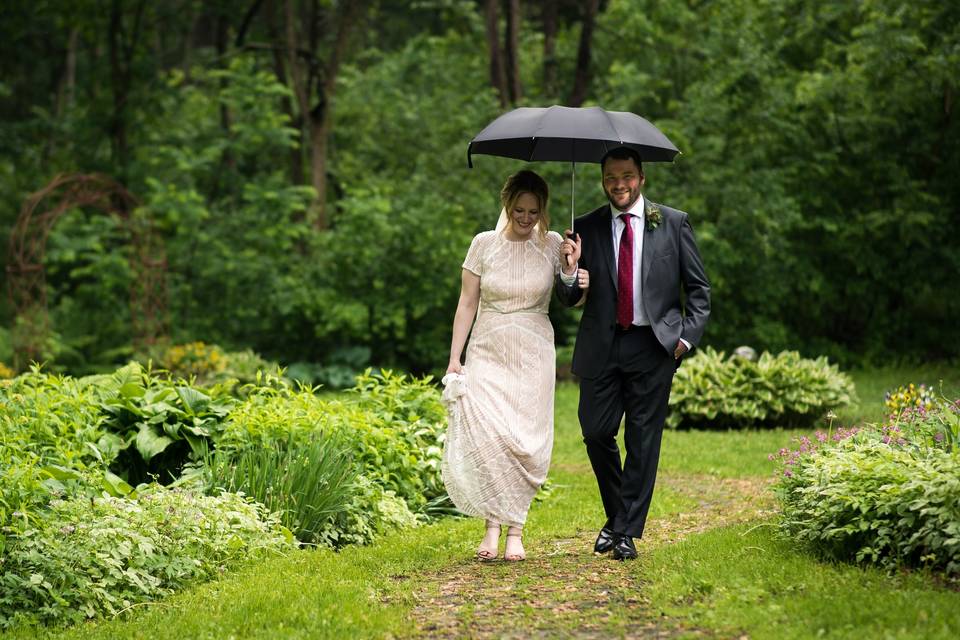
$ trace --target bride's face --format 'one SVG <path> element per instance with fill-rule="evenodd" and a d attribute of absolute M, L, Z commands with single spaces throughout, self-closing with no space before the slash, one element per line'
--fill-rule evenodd
<path fill-rule="evenodd" d="M 522 193 L 514 204 L 512 209 L 509 213 L 512 229 L 515 234 L 520 237 L 526 237 L 530 235 L 538 222 L 540 215 L 539 204 L 537 199 L 532 193 Z"/>

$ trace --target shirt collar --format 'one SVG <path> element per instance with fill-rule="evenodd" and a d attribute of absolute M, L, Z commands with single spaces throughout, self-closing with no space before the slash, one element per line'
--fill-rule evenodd
<path fill-rule="evenodd" d="M 612 220 L 616 221 L 622 213 L 629 213 L 637 217 L 642 221 L 644 218 L 643 213 L 645 209 L 645 203 L 644 196 L 641 194 L 638 199 L 628 211 L 622 212 L 616 209 L 610 204 L 610 209 Z"/>

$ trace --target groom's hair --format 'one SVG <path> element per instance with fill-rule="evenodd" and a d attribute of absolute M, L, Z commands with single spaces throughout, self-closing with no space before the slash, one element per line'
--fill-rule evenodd
<path fill-rule="evenodd" d="M 603 171 L 605 164 L 608 159 L 624 160 L 633 159 L 640 173 L 642 174 L 643 170 L 640 156 L 638 152 L 630 147 L 620 146 L 609 150 L 604 154 L 600 162 L 601 172 Z"/>

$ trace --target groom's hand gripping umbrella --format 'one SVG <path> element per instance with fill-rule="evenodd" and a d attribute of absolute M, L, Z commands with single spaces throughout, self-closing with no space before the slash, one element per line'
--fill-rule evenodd
<path fill-rule="evenodd" d="M 623 146 L 638 151 L 642 162 L 672 161 L 679 151 L 667 137 L 646 119 L 629 112 L 606 111 L 599 107 L 575 108 L 554 105 L 546 108 L 517 108 L 497 118 L 481 131 L 470 143 L 468 149 L 468 166 L 472 167 L 472 154 L 492 155 L 530 161 L 571 161 L 571 231 L 573 227 L 574 203 L 573 179 L 575 162 L 599 163 L 608 150 Z"/>

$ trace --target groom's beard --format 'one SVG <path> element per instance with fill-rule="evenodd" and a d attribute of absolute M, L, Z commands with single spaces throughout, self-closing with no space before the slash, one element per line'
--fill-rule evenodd
<path fill-rule="evenodd" d="M 639 188 L 633 195 L 632 199 L 626 205 L 621 208 L 614 200 L 609 191 L 605 190 L 605 194 L 609 202 L 613 208 L 617 210 L 622 212 L 627 211 L 636 204 L 636 202 L 640 199 L 641 193 Z"/>

